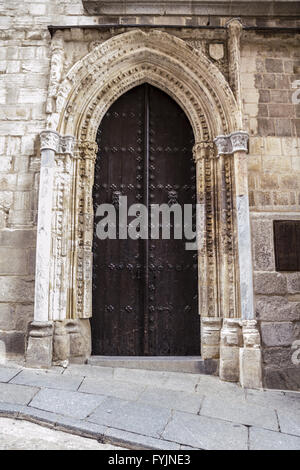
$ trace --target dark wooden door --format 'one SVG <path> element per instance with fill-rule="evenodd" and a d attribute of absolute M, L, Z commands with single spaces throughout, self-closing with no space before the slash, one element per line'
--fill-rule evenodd
<path fill-rule="evenodd" d="M 93 252 L 93 312 L 92 323 L 93 355 L 200 355 L 200 321 L 198 313 L 198 301 L 197 252 L 185 250 L 185 239 L 173 239 L 173 219 L 170 220 L 171 239 L 113 239 L 99 240 L 96 235 L 97 217 L 95 217 Z M 154 87 L 144 84 L 129 91 L 116 101 L 105 115 L 99 128 L 97 139 L 99 151 L 96 163 L 93 200 L 95 213 L 99 204 L 114 203 L 118 211 L 118 195 L 127 196 L 128 206 L 135 203 L 144 203 L 149 209 L 151 204 L 193 204 L 193 215 L 195 223 L 196 182 L 195 167 L 192 157 L 193 133 L 187 117 L 178 105 L 166 94 Z"/>

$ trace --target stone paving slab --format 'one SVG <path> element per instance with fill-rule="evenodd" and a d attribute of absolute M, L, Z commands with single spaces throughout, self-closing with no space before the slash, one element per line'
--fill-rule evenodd
<path fill-rule="evenodd" d="M 246 400 L 245 390 L 241 388 L 238 384 L 234 383 L 225 382 L 221 381 L 218 377 L 206 375 L 201 375 L 198 384 L 196 388 L 196 393 L 200 393 L 201 395 L 214 396 L 219 397 L 223 399 L 229 399 L 233 401 L 237 399 L 242 400 Z"/>
<path fill-rule="evenodd" d="M 6 382 L 0 382 L 0 415 L 30 421 L 48 427 L 114 444 L 136 449 L 149 448 L 167 450 L 178 449 L 265 449 L 300 449 L 300 393 L 256 390 L 243 390 L 238 385 L 221 382 L 217 377 L 189 374 L 136 370 L 115 370 L 105 367 L 82 365 L 72 365 L 66 369 L 58 368 L 48 371 L 25 369 L 21 372 L 18 368 L 0 367 L 0 374 L 4 370 L 2 377 Z"/>
<path fill-rule="evenodd" d="M 279 423 L 280 427 L 282 433 L 285 433 L 295 435 L 300 437 L 300 410 L 296 411 L 278 410 L 277 414 L 278 414 Z"/>
<path fill-rule="evenodd" d="M 196 393 L 188 393 L 176 390 L 172 390 L 160 388 L 156 388 L 148 387 L 140 396 L 138 402 L 148 403 L 154 406 L 183 411 L 192 413 L 197 414 L 200 410 L 203 398 L 200 394 Z"/>
<path fill-rule="evenodd" d="M 21 369 L 18 369 L 6 367 L 1 367 L 0 370 L 0 382 L 2 382 L 7 383 L 21 371 Z"/>
<path fill-rule="evenodd" d="M 81 392 L 96 394 L 100 394 L 120 398 L 127 400 L 137 400 L 145 389 L 145 385 L 109 380 L 97 380 L 89 377 L 84 379 L 79 389 L 80 393 Z"/>
<path fill-rule="evenodd" d="M 89 377 L 104 380 L 108 379 L 112 379 L 114 374 L 114 369 L 109 367 L 103 367 L 95 366 L 84 364 L 70 364 L 67 369 L 64 369 L 63 376 L 72 375 L 77 375 L 82 377 Z"/>
<path fill-rule="evenodd" d="M 251 426 L 256 426 L 276 431 L 278 431 L 278 423 L 275 410 L 267 408 L 257 405 L 236 400 L 229 401 L 229 400 L 224 401 L 224 400 L 214 397 L 210 397 L 206 396 L 203 402 L 200 414 L 203 416 L 207 416 L 213 418 L 222 419 L 231 422 Z"/>
<path fill-rule="evenodd" d="M 131 448 L 145 450 L 143 449 L 168 450 L 179 450 L 181 446 L 177 443 L 158 439 L 151 437 L 134 433 L 113 428 L 108 428 L 105 434 L 105 441 L 112 443 L 110 444 L 125 445 L 131 447 Z"/>
<path fill-rule="evenodd" d="M 154 385 L 159 388 L 166 388 L 172 390 L 194 392 L 197 385 L 200 379 L 200 376 L 196 374 L 169 372 L 156 371 L 133 369 L 116 368 L 114 374 L 114 379 L 127 382 L 141 383 L 150 386 Z"/>
<path fill-rule="evenodd" d="M 112 446 L 109 444 L 101 444 L 94 440 L 84 438 L 84 437 L 75 436 L 53 429 L 46 428 L 34 423 L 5 418 L 0 418 L 0 450 L 123 450 L 123 448 Z"/>
<path fill-rule="evenodd" d="M 27 405 L 29 403 L 39 390 L 38 388 L 27 386 L 13 384 L 5 383 L 0 383 L 0 401 L 7 403 L 23 405 Z"/>
<path fill-rule="evenodd" d="M 29 385 L 42 388 L 49 388 L 65 390 L 76 391 L 79 387 L 83 379 L 78 376 L 65 376 L 58 374 L 49 373 L 46 371 L 42 371 L 24 370 L 15 377 L 9 382 L 11 383 L 25 385 Z"/>
<path fill-rule="evenodd" d="M 246 402 L 278 410 L 283 409 L 294 410 L 300 412 L 300 394 L 297 396 L 292 396 L 280 391 L 274 392 L 266 390 L 246 390 Z"/>
<path fill-rule="evenodd" d="M 248 431 L 247 427 L 226 422 L 221 420 L 204 417 L 181 412 L 175 411 L 171 420 L 167 425 L 162 435 L 163 439 L 177 442 L 186 445 L 208 450 L 247 450 L 248 446 Z"/>
<path fill-rule="evenodd" d="M 103 402 L 106 397 L 98 395 L 93 395 L 70 391 L 66 391 L 50 389 L 42 389 L 34 398 L 30 404 L 30 407 L 36 408 L 67 416 L 69 416 L 81 419 L 85 418 Z"/>
<path fill-rule="evenodd" d="M 146 404 L 127 401 L 115 398 L 106 398 L 98 408 L 88 417 L 88 421 L 103 425 L 152 437 L 159 438 L 165 427 L 171 415 L 171 410 L 167 410 L 162 408 L 157 408 Z"/>
<path fill-rule="evenodd" d="M 263 429 L 252 427 L 249 431 L 249 443 L 250 450 L 300 450 L 300 437 L 290 435 L 277 432 L 270 431 Z"/>

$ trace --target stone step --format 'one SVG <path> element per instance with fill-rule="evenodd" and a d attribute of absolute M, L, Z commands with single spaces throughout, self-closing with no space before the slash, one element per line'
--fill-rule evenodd
<path fill-rule="evenodd" d="M 191 373 L 200 374 L 215 374 L 217 371 L 217 365 L 216 361 L 205 361 L 199 356 L 146 356 L 91 356 L 88 361 L 88 364 L 97 366 L 117 368 L 139 369 L 172 372 Z"/>

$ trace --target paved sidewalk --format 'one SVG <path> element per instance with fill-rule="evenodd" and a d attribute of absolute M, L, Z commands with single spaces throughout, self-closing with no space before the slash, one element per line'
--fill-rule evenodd
<path fill-rule="evenodd" d="M 74 436 L 60 431 L 47 428 L 30 422 L 7 418 L 0 418 L 0 450 L 126 450 L 121 447 L 112 446 L 108 444 L 101 444 L 94 439 L 90 439 L 79 436 Z"/>
<path fill-rule="evenodd" d="M 218 378 L 210 376 L 169 372 L 160 372 L 81 365 L 71 365 L 66 369 L 55 367 L 47 371 L 7 367 L 0 367 L 0 416 L 27 420 L 84 437 L 92 437 L 101 442 L 136 449 L 160 449 L 164 450 L 197 449 L 300 449 L 300 393 L 250 390 L 243 390 L 238 385 L 221 382 Z"/>

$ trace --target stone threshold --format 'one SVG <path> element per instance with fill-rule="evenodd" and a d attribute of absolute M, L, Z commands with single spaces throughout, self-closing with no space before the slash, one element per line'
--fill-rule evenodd
<path fill-rule="evenodd" d="M 126 448 L 132 450 L 178 450 L 182 449 L 201 450 L 194 447 L 190 447 L 174 442 L 138 434 L 123 430 L 104 426 L 57 414 L 50 412 L 28 407 L 24 405 L 15 405 L 2 402 L 0 405 L 0 417 L 16 419 L 28 421 L 54 430 L 61 431 L 82 437 L 94 439 L 103 444 L 109 444 Z"/>
<path fill-rule="evenodd" d="M 208 374 L 215 375 L 218 371 L 218 360 L 204 360 L 199 356 L 95 356 L 90 357 L 88 360 L 88 364 L 97 366 L 106 367 L 119 368 L 138 369 L 159 371 L 188 373 L 195 374 Z"/>

